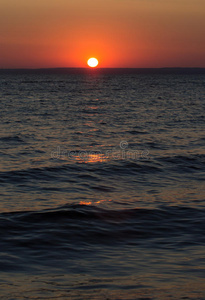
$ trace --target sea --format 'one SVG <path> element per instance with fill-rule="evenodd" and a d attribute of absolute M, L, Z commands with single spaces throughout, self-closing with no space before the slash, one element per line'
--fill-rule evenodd
<path fill-rule="evenodd" d="M 149 69 L 74 69 L 0 70 L 0 277 L 0 300 L 9 300 L 23 299 L 120 300 L 186 300 L 205 300 L 205 112 L 205 69 L 183 69 L 179 68 Z"/>

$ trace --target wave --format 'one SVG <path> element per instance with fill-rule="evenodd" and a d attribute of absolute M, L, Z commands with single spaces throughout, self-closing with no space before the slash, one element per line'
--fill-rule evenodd
<path fill-rule="evenodd" d="M 3 213 L 0 216 L 0 236 L 3 241 L 2 245 L 9 242 L 15 246 L 24 246 L 38 242 L 38 248 L 47 248 L 49 243 L 58 246 L 67 244 L 79 247 L 83 244 L 102 244 L 116 246 L 120 244 L 135 245 L 151 242 L 153 246 L 159 246 L 163 244 L 172 245 L 182 245 L 205 244 L 204 232 L 205 228 L 205 210 L 186 207 L 172 206 L 174 207 L 164 207 L 156 209 L 151 209 L 141 208 L 121 210 L 109 210 L 87 205 L 68 205 L 66 206 L 48 210 L 19 212 Z"/>
<path fill-rule="evenodd" d="M 201 178 L 202 179 L 204 179 L 204 174 L 201 174 L 204 172 L 205 162 L 205 155 L 201 154 L 197 154 L 195 155 L 182 155 L 158 158 L 159 162 L 163 163 L 164 167 L 175 173 L 179 172 L 179 174 L 199 173 L 200 173 L 203 178 Z M 199 177 L 198 180 L 200 180 L 200 179 Z"/>
<path fill-rule="evenodd" d="M 34 168 L 23 168 L 19 170 L 0 171 L 0 183 L 17 183 L 20 181 L 30 181 L 28 180 L 45 181 L 78 181 L 82 179 L 87 179 L 89 184 L 89 179 L 94 180 L 104 180 L 104 178 L 112 178 L 112 176 L 131 177 L 136 180 L 144 180 L 144 176 L 156 176 L 156 178 L 161 178 L 169 180 L 180 180 L 181 177 L 185 181 L 190 175 L 197 174 L 197 180 L 204 180 L 203 172 L 205 163 L 205 156 L 203 155 L 158 157 L 154 157 L 152 160 L 148 158 L 138 158 L 137 160 L 131 159 L 109 159 L 100 154 L 100 159 L 82 158 L 75 152 L 75 156 L 67 159 L 66 163 L 55 165 L 55 159 L 52 161 L 53 165 L 49 166 Z"/>
<path fill-rule="evenodd" d="M 25 143 L 25 141 L 21 138 L 19 137 L 21 136 L 15 135 L 13 136 L 8 136 L 2 137 L 0 138 L 0 142 L 7 143 Z"/>

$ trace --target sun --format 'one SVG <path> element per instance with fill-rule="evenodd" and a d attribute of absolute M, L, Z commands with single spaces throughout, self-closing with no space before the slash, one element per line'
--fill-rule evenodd
<path fill-rule="evenodd" d="M 89 58 L 87 62 L 88 66 L 92 67 L 93 68 L 97 66 L 98 64 L 98 60 L 96 58 L 92 57 L 93 58 Z"/>

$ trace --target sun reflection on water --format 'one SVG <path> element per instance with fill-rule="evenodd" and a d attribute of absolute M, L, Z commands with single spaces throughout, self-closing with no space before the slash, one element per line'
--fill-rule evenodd
<path fill-rule="evenodd" d="M 100 204 L 104 202 L 110 202 L 113 200 L 111 199 L 101 199 L 97 201 L 92 201 L 94 202 L 90 201 L 80 201 L 80 203 L 78 204 L 83 205 L 93 205 Z"/>
<path fill-rule="evenodd" d="M 108 158 L 105 154 L 99 153 L 100 154 L 96 153 L 92 154 L 88 153 L 85 153 L 85 155 L 77 155 L 75 156 L 75 160 L 79 162 L 80 163 L 95 163 L 104 162 L 108 160 Z"/>

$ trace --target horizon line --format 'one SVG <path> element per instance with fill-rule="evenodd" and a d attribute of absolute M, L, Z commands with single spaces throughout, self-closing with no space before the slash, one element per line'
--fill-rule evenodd
<path fill-rule="evenodd" d="M 205 67 L 98 67 L 94 68 L 86 67 L 40 67 L 36 68 L 30 67 L 19 67 L 17 68 L 0 68 L 0 71 L 7 70 L 56 70 L 74 69 L 93 70 L 97 70 L 116 69 L 140 69 L 138 70 L 147 69 L 153 69 L 151 70 L 157 69 L 155 70 L 164 69 L 205 69 Z"/>

